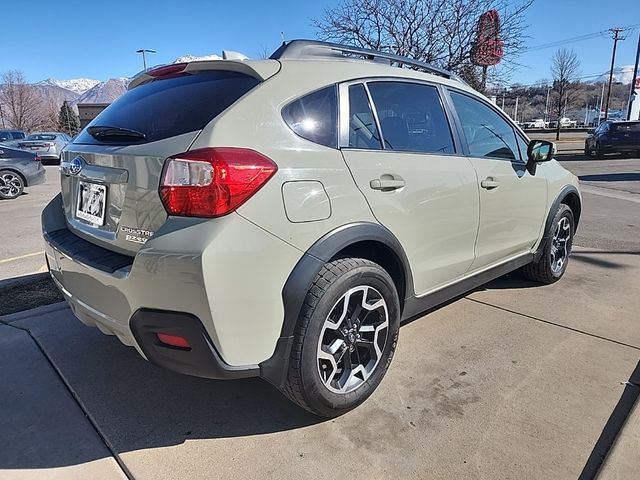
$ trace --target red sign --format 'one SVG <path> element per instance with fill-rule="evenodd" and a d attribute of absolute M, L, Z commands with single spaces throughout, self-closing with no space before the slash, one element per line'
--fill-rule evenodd
<path fill-rule="evenodd" d="M 498 64 L 503 56 L 503 42 L 500 38 L 500 24 L 499 15 L 496 10 L 490 10 L 480 16 L 477 27 L 477 38 L 472 50 L 472 63 L 479 66 L 489 66 Z"/>

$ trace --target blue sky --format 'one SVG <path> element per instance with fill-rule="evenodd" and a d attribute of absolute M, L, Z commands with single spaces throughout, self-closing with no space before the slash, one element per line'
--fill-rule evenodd
<path fill-rule="evenodd" d="M 21 69 L 32 83 L 50 77 L 61 79 L 84 77 L 99 79 L 131 75 L 142 69 L 142 60 L 134 50 L 145 47 L 159 51 L 148 60 L 150 64 L 167 63 L 184 54 L 201 55 L 215 53 L 220 54 L 222 49 L 238 50 L 250 56 L 258 56 L 264 48 L 270 52 L 279 44 L 282 31 L 287 38 L 312 38 L 316 35 L 310 19 L 320 15 L 325 7 L 336 4 L 339 0 L 321 1 L 286 0 L 221 2 L 198 0 L 158 0 L 154 1 L 122 0 L 83 1 L 69 0 L 21 0 L 22 14 L 5 18 L 2 24 L 2 47 L 0 57 L 0 72 L 10 69 Z M 637 0 L 619 0 L 607 2 L 592 0 L 537 0 L 527 13 L 529 45 L 536 46 L 614 27 L 640 23 L 640 5 Z M 583 76 L 604 72 L 609 69 L 612 41 L 604 36 L 568 45 L 576 51 L 582 64 L 581 68 Z M 515 60 L 524 66 L 514 73 L 511 82 L 532 83 L 539 79 L 550 77 L 549 64 L 555 47 L 527 53 Z M 619 46 L 616 66 L 633 64 L 639 29 L 635 29 Z"/>

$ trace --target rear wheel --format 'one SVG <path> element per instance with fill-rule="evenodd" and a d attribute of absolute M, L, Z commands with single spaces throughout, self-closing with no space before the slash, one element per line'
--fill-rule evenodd
<path fill-rule="evenodd" d="M 555 282 L 560 279 L 566 270 L 572 247 L 573 237 L 575 229 L 574 217 L 571 209 L 565 203 L 560 205 L 554 217 L 549 238 L 544 247 L 544 250 L 539 260 L 531 263 L 522 268 L 522 272 L 527 279 L 546 284 L 550 284 Z"/>
<path fill-rule="evenodd" d="M 600 159 L 604 158 L 605 152 L 604 154 L 604 150 L 600 144 L 597 144 L 596 147 L 596 157 Z"/>
<path fill-rule="evenodd" d="M 24 188 L 24 182 L 21 176 L 14 172 L 7 170 L 2 170 L 0 173 L 0 199 L 12 199 L 22 195 Z"/>
<path fill-rule="evenodd" d="M 370 396 L 380 383 L 392 359 L 398 336 L 400 310 L 398 296 L 392 279 L 382 267 L 368 260 L 355 258 L 344 258 L 325 264 L 307 294 L 295 333 L 286 384 L 282 389 L 283 393 L 300 406 L 319 416 L 334 417 L 346 412 L 361 404 Z"/>
<path fill-rule="evenodd" d="M 585 145 L 584 150 L 584 155 L 588 157 L 591 156 L 592 152 L 588 147 L 586 143 Z"/>

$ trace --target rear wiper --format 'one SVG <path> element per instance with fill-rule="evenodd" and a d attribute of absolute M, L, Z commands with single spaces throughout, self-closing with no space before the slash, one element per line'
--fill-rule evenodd
<path fill-rule="evenodd" d="M 126 128 L 109 126 L 92 126 L 87 129 L 89 134 L 98 140 L 111 138 L 113 139 L 120 138 L 141 139 L 145 139 L 145 134 L 135 130 Z"/>

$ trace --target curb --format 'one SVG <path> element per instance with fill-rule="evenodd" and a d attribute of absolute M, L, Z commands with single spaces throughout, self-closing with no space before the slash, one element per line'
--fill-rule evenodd
<path fill-rule="evenodd" d="M 31 284 L 47 278 L 50 276 L 49 272 L 38 272 L 24 275 L 17 277 L 0 280 L 0 291 L 18 286 L 22 286 Z"/>

